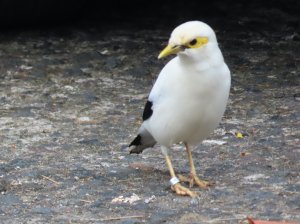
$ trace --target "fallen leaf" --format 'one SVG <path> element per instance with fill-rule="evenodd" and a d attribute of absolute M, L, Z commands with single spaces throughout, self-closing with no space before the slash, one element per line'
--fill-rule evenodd
<path fill-rule="evenodd" d="M 300 220 L 298 223 L 298 221 L 294 222 L 293 220 L 293 222 L 279 221 L 271 221 L 259 220 L 255 220 L 251 218 L 247 217 L 247 218 L 241 221 L 240 224 L 300 224 Z"/>
<path fill-rule="evenodd" d="M 244 138 L 243 134 L 240 132 L 236 132 L 235 134 L 237 138 Z"/>
<path fill-rule="evenodd" d="M 242 157 L 246 156 L 250 154 L 249 152 L 241 152 L 240 155 Z"/>

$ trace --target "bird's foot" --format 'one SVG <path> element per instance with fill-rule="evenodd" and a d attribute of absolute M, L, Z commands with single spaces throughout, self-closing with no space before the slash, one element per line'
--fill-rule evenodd
<path fill-rule="evenodd" d="M 195 174 L 190 174 L 190 177 L 189 178 L 182 175 L 178 175 L 178 176 L 180 180 L 180 181 L 184 182 L 188 182 L 190 188 L 193 187 L 194 184 L 198 185 L 199 187 L 203 189 L 207 189 L 208 187 L 213 185 L 213 183 L 208 181 L 202 180 Z"/>
<path fill-rule="evenodd" d="M 176 184 L 171 186 L 171 189 L 176 192 L 176 194 L 185 196 L 196 197 L 197 195 L 197 193 L 192 191 L 187 188 L 183 186 L 179 183 Z"/>

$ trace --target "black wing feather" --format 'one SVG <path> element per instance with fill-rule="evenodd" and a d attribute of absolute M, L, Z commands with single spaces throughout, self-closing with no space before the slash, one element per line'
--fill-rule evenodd
<path fill-rule="evenodd" d="M 152 102 L 148 100 L 145 105 L 144 111 L 142 116 L 143 120 L 144 121 L 150 118 L 153 113 L 152 107 L 153 103 Z"/>

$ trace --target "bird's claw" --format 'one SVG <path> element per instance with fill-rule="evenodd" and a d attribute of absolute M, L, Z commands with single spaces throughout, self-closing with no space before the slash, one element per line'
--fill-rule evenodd
<path fill-rule="evenodd" d="M 202 180 L 195 174 L 190 174 L 190 177 L 189 178 L 182 175 L 178 175 L 179 179 L 180 179 L 180 181 L 184 182 L 188 182 L 190 188 L 194 186 L 194 184 L 198 185 L 199 187 L 203 189 L 207 189 L 209 187 L 213 185 L 213 183 L 208 181 Z"/>
<path fill-rule="evenodd" d="M 176 192 L 176 194 L 181 195 L 193 197 L 193 198 L 197 196 L 197 193 L 192 191 L 187 188 L 183 186 L 179 183 L 176 184 L 172 186 L 171 187 L 172 190 Z"/>

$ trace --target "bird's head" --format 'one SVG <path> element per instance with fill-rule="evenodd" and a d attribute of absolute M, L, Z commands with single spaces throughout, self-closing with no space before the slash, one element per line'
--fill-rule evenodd
<path fill-rule="evenodd" d="M 171 54 L 187 54 L 187 55 L 196 53 L 202 50 L 204 46 L 210 43 L 217 43 L 215 33 L 211 27 L 204 23 L 199 21 L 191 21 L 182 24 L 174 29 L 172 33 L 167 46 L 161 52 L 158 57 L 159 59 L 167 56 Z"/>

